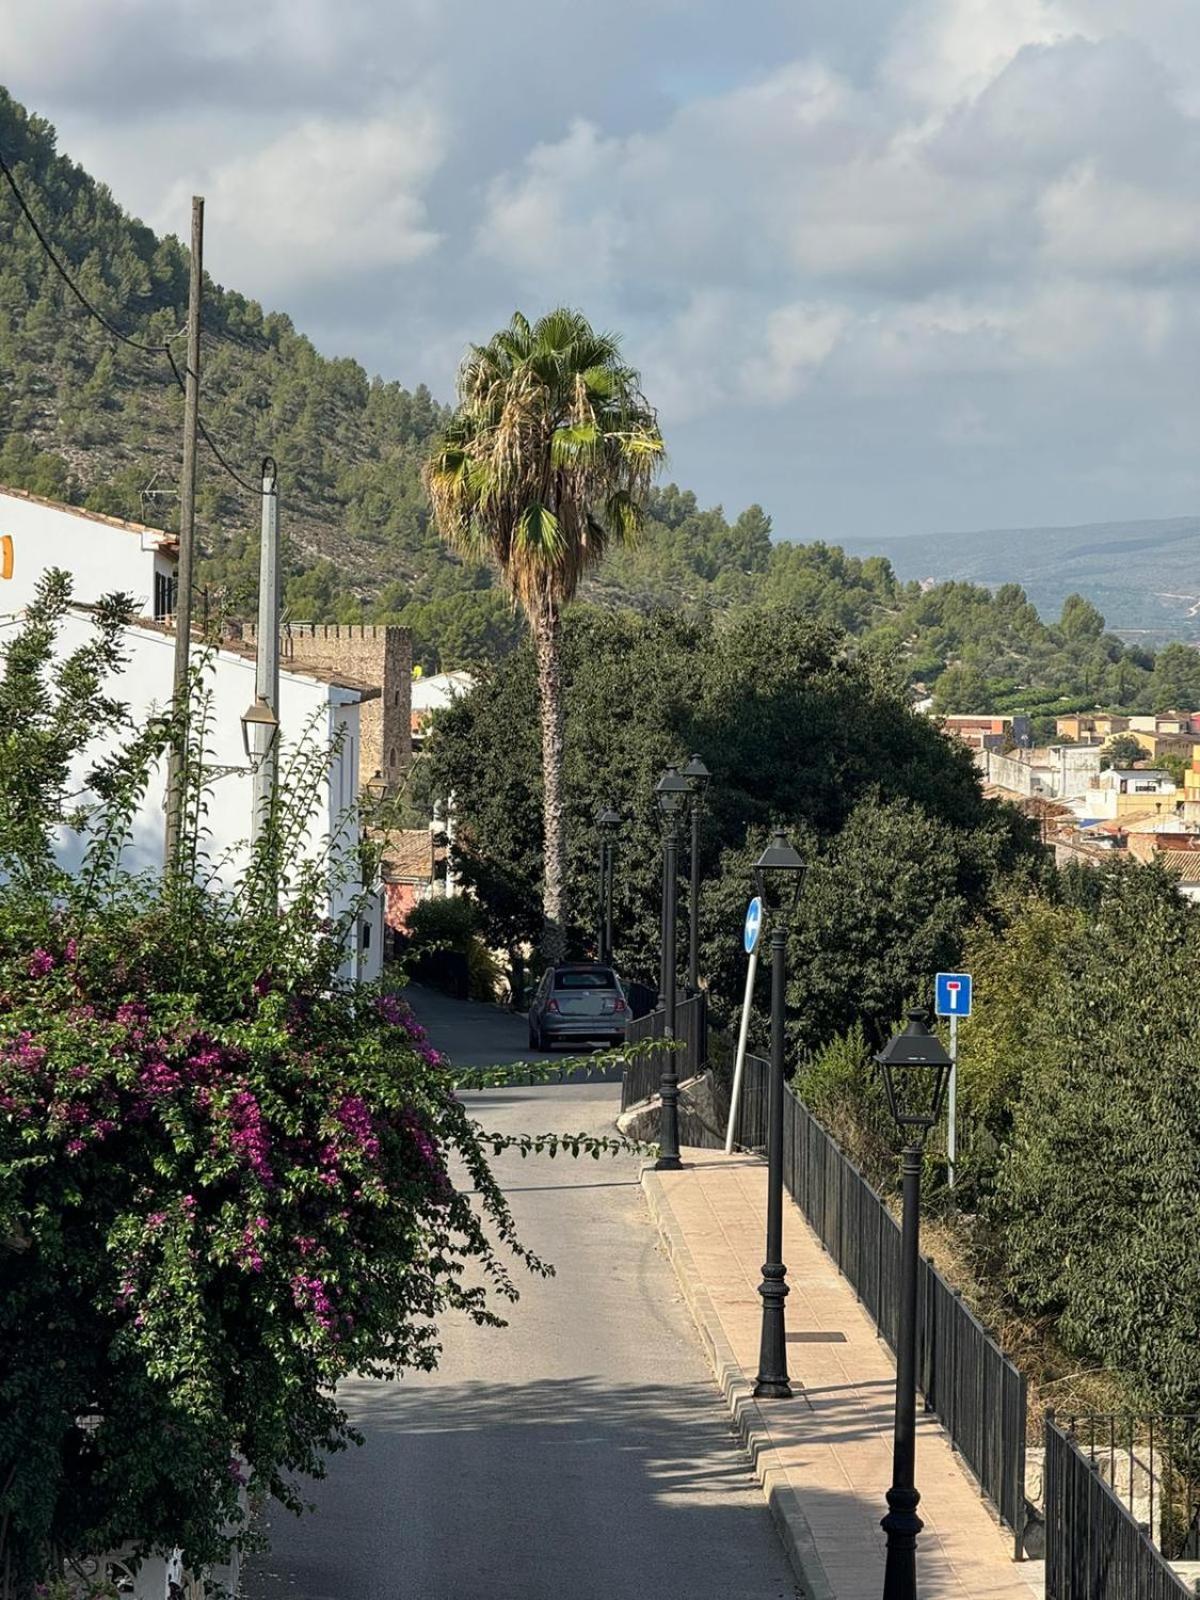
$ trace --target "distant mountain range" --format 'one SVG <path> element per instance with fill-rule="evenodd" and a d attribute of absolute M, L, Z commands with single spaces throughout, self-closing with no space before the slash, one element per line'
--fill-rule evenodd
<path fill-rule="evenodd" d="M 1104 523 L 1069 527 L 1028 528 L 842 541 L 854 555 L 886 555 L 901 579 L 966 580 L 993 586 L 1008 582 L 1020 583 L 1043 617 L 1052 621 L 1068 594 L 1079 591 L 1099 607 L 1112 631 L 1149 646 L 1172 639 L 1200 640 L 1200 517 L 1185 517 L 1166 520 Z"/>

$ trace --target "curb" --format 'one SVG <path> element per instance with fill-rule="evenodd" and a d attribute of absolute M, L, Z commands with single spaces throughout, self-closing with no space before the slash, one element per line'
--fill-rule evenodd
<path fill-rule="evenodd" d="M 753 1395 L 753 1385 L 736 1360 L 676 1219 L 660 1178 L 654 1168 L 646 1167 L 641 1172 L 641 1184 L 649 1209 L 675 1273 L 735 1427 L 752 1464 L 799 1585 L 798 1600 L 837 1600 L 820 1558 L 801 1502 L 785 1471 L 774 1462 L 775 1446 L 766 1416 Z"/>

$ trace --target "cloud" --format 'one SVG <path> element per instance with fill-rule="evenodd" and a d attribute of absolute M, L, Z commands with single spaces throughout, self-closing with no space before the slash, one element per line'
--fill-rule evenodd
<path fill-rule="evenodd" d="M 408 103 L 361 122 L 309 119 L 252 154 L 234 157 L 211 170 L 175 184 L 163 202 L 162 219 L 180 215 L 191 192 L 204 192 L 210 221 L 205 264 L 222 281 L 260 295 L 269 287 L 274 298 L 307 281 L 343 281 L 380 267 L 403 268 L 432 252 L 439 237 L 428 225 L 424 194 L 442 161 L 445 146 L 436 115 L 418 104 Z"/>
<path fill-rule="evenodd" d="M 193 189 L 208 198 L 208 263 L 221 280 L 296 314 L 324 347 L 447 395 L 460 350 L 510 315 L 565 299 L 622 334 L 667 430 L 675 473 L 732 505 L 772 497 L 781 529 L 797 505 L 832 537 L 872 518 L 965 525 L 1165 511 L 1162 485 L 1200 495 L 1188 430 L 1200 427 L 1200 402 L 1183 376 L 1200 356 L 1200 9 L 1193 0 L 767 0 L 615 0 L 606 8 L 418 0 L 178 0 L 9 0 L 9 87 L 63 125 L 63 143 L 153 223 L 183 231 Z"/>

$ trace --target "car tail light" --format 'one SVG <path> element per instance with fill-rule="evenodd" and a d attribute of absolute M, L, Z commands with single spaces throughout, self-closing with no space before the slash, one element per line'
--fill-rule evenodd
<path fill-rule="evenodd" d="M 557 1015 L 560 1014 L 560 1008 L 557 1001 L 551 997 L 546 1004 L 546 1011 Z"/>
<path fill-rule="evenodd" d="M 614 1013 L 619 1014 L 624 1014 L 628 1009 L 625 1000 L 618 997 L 613 1006 Z"/>

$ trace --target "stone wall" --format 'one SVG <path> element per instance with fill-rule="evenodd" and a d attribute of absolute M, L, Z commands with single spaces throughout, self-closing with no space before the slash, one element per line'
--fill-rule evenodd
<path fill-rule="evenodd" d="M 360 713 L 360 784 L 368 783 L 378 770 L 390 787 L 399 782 L 411 761 L 411 698 L 412 652 L 410 631 L 399 626 L 360 624 L 284 624 L 281 635 L 281 665 L 301 671 L 308 669 L 342 675 L 379 688 L 381 697 L 363 703 Z M 256 641 L 256 625 L 244 624 L 242 632 L 243 641 L 252 648 Z"/>

